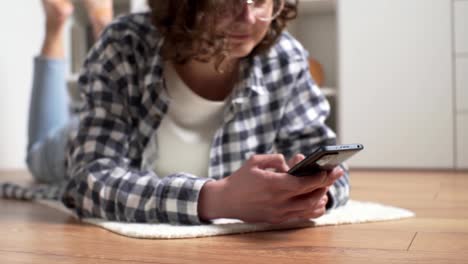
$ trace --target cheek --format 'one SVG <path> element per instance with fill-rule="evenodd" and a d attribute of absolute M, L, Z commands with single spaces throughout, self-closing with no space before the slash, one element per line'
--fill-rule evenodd
<path fill-rule="evenodd" d="M 230 20 L 226 19 L 220 19 L 214 23 L 216 23 L 215 29 L 219 32 L 223 32 L 227 30 L 230 26 L 231 23 Z"/>
<path fill-rule="evenodd" d="M 211 22 L 215 24 L 214 29 L 216 32 L 221 33 L 225 32 L 230 28 L 232 27 L 233 22 L 231 18 L 225 16 L 223 17 L 218 17 Z"/>
<path fill-rule="evenodd" d="M 269 29 L 270 25 L 271 24 L 258 24 L 255 30 L 255 40 L 257 44 L 263 40 L 263 39 L 266 35 Z"/>

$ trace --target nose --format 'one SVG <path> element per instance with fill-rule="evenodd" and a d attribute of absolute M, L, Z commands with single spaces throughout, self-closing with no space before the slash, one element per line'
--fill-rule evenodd
<path fill-rule="evenodd" d="M 250 24 L 254 24 L 256 20 L 255 14 L 253 9 L 250 4 L 246 1 L 245 2 L 243 1 L 241 9 L 240 8 L 240 13 L 236 16 L 236 20 L 246 22 Z"/>

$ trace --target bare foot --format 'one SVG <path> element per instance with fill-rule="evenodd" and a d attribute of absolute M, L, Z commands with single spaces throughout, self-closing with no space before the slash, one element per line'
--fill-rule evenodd
<path fill-rule="evenodd" d="M 112 21 L 113 17 L 113 0 L 84 0 L 85 7 L 91 24 L 93 28 L 94 36 L 97 39 L 100 34 L 105 27 Z"/>
<path fill-rule="evenodd" d="M 43 6 L 45 12 L 46 18 L 46 31 L 57 32 L 62 30 L 65 23 L 68 18 L 73 12 L 74 7 L 70 0 L 42 0 Z"/>
<path fill-rule="evenodd" d="M 52 58 L 59 59 L 64 57 L 64 49 L 63 38 L 64 28 L 66 20 L 70 17 L 73 12 L 74 7 L 70 0 L 42 0 L 43 7 L 46 17 L 46 35 L 44 39 L 41 51 L 41 55 L 48 58 Z"/>

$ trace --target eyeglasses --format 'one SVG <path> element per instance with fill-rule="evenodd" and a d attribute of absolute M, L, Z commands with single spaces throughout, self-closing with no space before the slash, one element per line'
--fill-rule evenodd
<path fill-rule="evenodd" d="M 253 14 L 256 18 L 262 21 L 271 21 L 279 16 L 284 6 L 284 0 L 232 0 L 227 3 L 221 7 L 220 14 L 224 16 L 229 16 L 236 17 L 242 14 L 244 10 L 245 4 Z"/>

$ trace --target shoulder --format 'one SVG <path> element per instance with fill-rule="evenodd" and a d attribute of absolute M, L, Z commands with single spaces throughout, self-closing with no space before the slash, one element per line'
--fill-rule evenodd
<path fill-rule="evenodd" d="M 260 67 L 264 77 L 273 81 L 283 78 L 284 75 L 291 77 L 300 74 L 308 69 L 308 53 L 299 41 L 287 32 L 283 32 L 274 45 L 265 53 L 255 56 L 253 60 L 256 67 Z"/>
<path fill-rule="evenodd" d="M 308 58 L 308 53 L 300 42 L 289 33 L 290 32 L 284 31 L 280 36 L 274 45 L 264 54 L 259 56 L 261 60 L 267 62 L 267 61 L 280 59 L 292 62 L 295 61 L 300 61 Z"/>
<path fill-rule="evenodd" d="M 137 13 L 116 18 L 104 31 L 89 53 L 81 70 L 79 81 L 84 90 L 88 92 L 99 92 L 104 89 L 113 93 L 118 92 L 120 96 L 133 99 L 141 95 L 145 86 L 143 85 L 147 77 L 154 79 L 161 78 L 162 59 L 160 55 L 160 47 L 163 39 L 151 22 L 151 18 L 149 13 Z M 98 81 L 105 87 L 97 89 L 96 86 L 88 85 L 91 81 Z"/>
<path fill-rule="evenodd" d="M 279 82 L 284 83 L 291 83 L 297 81 L 298 78 L 303 78 L 306 76 L 305 72 L 308 71 L 308 53 L 299 41 L 297 40 L 287 32 L 283 32 L 277 41 L 275 45 L 270 48 L 270 50 L 265 53 L 258 55 L 253 58 L 253 64 L 257 71 L 261 73 L 262 77 L 266 82 L 275 83 Z M 281 88 L 284 85 L 274 85 Z"/>
<path fill-rule="evenodd" d="M 125 15 L 117 18 L 108 26 L 106 28 L 102 34 L 97 44 L 97 46 L 105 47 L 111 45 L 120 50 L 121 51 L 136 51 L 140 53 L 145 53 L 145 51 L 152 51 L 159 50 L 158 48 L 161 44 L 163 38 L 161 35 L 151 22 L 151 17 L 149 13 L 137 13 L 135 14 Z"/>
<path fill-rule="evenodd" d="M 277 41 L 275 45 L 271 47 L 268 52 L 253 57 L 252 64 L 250 69 L 260 81 L 271 98 L 282 98 L 286 100 L 299 95 L 304 96 L 319 96 L 319 92 L 309 72 L 308 53 L 299 41 L 297 40 L 287 32 L 284 32 Z"/>

